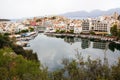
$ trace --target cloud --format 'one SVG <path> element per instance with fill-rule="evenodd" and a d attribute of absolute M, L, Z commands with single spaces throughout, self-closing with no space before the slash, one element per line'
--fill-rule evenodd
<path fill-rule="evenodd" d="M 35 16 L 39 16 L 59 14 L 67 12 L 78 11 L 82 10 L 89 11 L 96 9 L 106 10 L 109 9 L 113 8 L 120 7 L 119 4 L 120 4 L 120 0 L 115 0 L 117 1 L 111 0 L 1 0 L 0 3 L 0 18 L 19 18 L 26 17 Z"/>

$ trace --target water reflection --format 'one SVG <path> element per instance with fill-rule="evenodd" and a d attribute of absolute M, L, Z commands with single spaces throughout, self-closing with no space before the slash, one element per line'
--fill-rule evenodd
<path fill-rule="evenodd" d="M 120 50 L 120 44 L 111 43 L 110 42 L 108 46 L 110 50 L 114 52 L 116 50 L 114 49 Z"/>
<path fill-rule="evenodd" d="M 74 58 L 76 53 L 75 49 L 76 50 L 77 48 L 79 52 L 83 54 L 81 55 L 85 58 L 83 59 L 87 59 L 88 56 L 91 56 L 92 59 L 100 58 L 100 59 L 104 60 L 104 57 L 108 58 L 108 62 L 109 60 L 110 64 L 112 64 L 116 61 L 119 56 L 120 58 L 120 45 L 114 44 L 115 43 L 103 42 L 98 42 L 90 41 L 89 39 L 85 39 L 69 37 L 52 37 L 41 34 L 39 34 L 35 39 L 30 41 L 29 44 L 30 42 L 30 47 L 26 48 L 28 49 L 32 49 L 35 52 L 37 52 L 39 59 L 41 62 L 42 63 L 49 67 L 49 70 L 56 70 L 54 69 L 62 67 L 61 62 L 62 59 L 65 58 Z"/>
<path fill-rule="evenodd" d="M 81 48 L 84 49 L 91 47 L 90 46 L 90 40 L 86 39 L 81 39 L 82 41 Z"/>
<path fill-rule="evenodd" d="M 108 47 L 107 44 L 108 43 L 102 42 L 93 42 L 93 48 L 102 49 L 106 49 Z"/>
<path fill-rule="evenodd" d="M 81 47 L 83 49 L 89 48 L 90 46 L 93 46 L 93 48 L 97 48 L 97 49 L 106 49 L 106 48 L 109 48 L 112 51 L 114 52 L 116 48 L 117 50 L 120 50 L 120 44 L 117 44 L 113 42 L 98 41 L 98 42 L 92 40 L 92 41 L 88 39 L 85 38 L 78 38 L 78 37 L 63 37 L 63 36 L 62 37 L 56 37 L 56 38 L 61 38 L 61 39 L 64 39 L 65 42 L 69 43 L 69 44 L 72 44 L 77 42 L 81 42 Z M 55 37 L 55 36 L 54 36 Z"/>
<path fill-rule="evenodd" d="M 64 41 L 71 44 L 75 42 L 74 39 L 75 38 L 70 37 L 66 37 L 65 36 Z"/>

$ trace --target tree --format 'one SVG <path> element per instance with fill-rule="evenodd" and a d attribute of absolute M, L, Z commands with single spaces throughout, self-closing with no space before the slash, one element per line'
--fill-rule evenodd
<path fill-rule="evenodd" d="M 29 28 L 30 32 L 33 32 L 34 30 L 34 28 Z"/>
<path fill-rule="evenodd" d="M 91 36 L 92 35 L 95 35 L 95 32 L 94 31 L 90 31 Z"/>
<path fill-rule="evenodd" d="M 11 42 L 10 41 L 8 36 L 0 34 L 0 48 L 2 48 L 10 45 Z"/>
<path fill-rule="evenodd" d="M 54 16 L 50 18 L 53 20 L 56 19 L 56 16 Z"/>
<path fill-rule="evenodd" d="M 27 30 L 22 30 L 21 33 L 25 33 L 29 31 L 26 29 Z"/>
<path fill-rule="evenodd" d="M 48 80 L 48 75 L 47 71 L 48 73 L 47 69 L 42 66 L 40 62 L 29 60 L 25 59 L 24 57 L 20 55 L 16 55 L 12 50 L 11 48 L 2 48 L 4 49 L 0 49 L 0 80 Z"/>
<path fill-rule="evenodd" d="M 60 33 L 60 30 L 58 29 L 57 28 L 56 33 Z"/>
<path fill-rule="evenodd" d="M 119 14 L 118 19 L 120 22 L 120 16 Z"/>
<path fill-rule="evenodd" d="M 118 38 L 120 38 L 120 30 L 118 30 Z"/>
<path fill-rule="evenodd" d="M 37 19 L 36 22 L 41 22 L 42 20 L 41 19 Z"/>
<path fill-rule="evenodd" d="M 113 36 L 117 36 L 117 25 L 113 25 L 113 27 L 111 27 L 110 31 Z"/>

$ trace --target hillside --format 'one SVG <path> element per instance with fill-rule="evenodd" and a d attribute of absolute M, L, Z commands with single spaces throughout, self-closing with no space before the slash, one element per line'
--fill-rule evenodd
<path fill-rule="evenodd" d="M 82 11 L 70 12 L 62 14 L 60 15 L 70 18 L 78 17 L 81 18 L 93 17 L 96 17 L 104 15 L 110 15 L 114 13 L 115 12 L 119 13 L 120 15 L 120 8 L 114 8 L 116 9 L 111 9 L 106 11 L 98 10 L 94 10 L 90 12 Z"/>

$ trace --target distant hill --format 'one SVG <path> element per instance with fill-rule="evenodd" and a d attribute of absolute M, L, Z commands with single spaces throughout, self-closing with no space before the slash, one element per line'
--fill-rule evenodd
<path fill-rule="evenodd" d="M 120 8 L 114 8 L 116 9 L 111 9 L 107 11 L 98 10 L 94 10 L 90 12 L 82 11 L 70 12 L 63 14 L 60 15 L 70 18 L 78 17 L 81 18 L 93 17 L 96 17 L 104 15 L 110 15 L 114 13 L 115 12 L 119 13 L 120 15 Z"/>
<path fill-rule="evenodd" d="M 0 19 L 0 21 L 11 21 L 8 19 Z"/>

